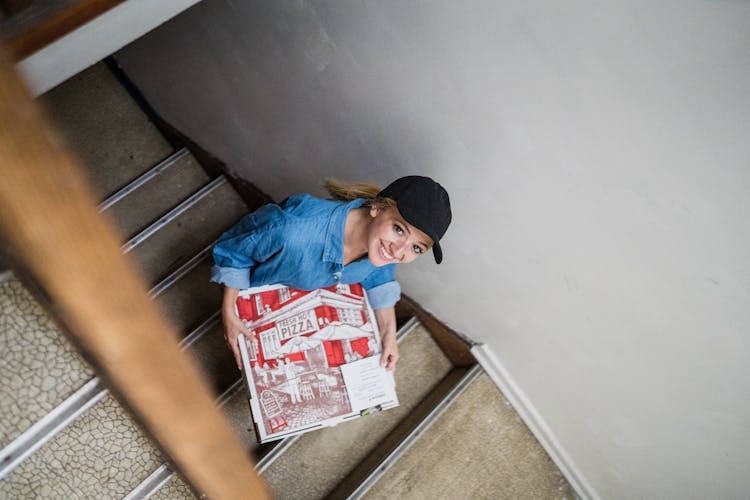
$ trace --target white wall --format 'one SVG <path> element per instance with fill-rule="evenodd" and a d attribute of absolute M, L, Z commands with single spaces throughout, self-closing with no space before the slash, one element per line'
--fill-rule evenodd
<path fill-rule="evenodd" d="M 456 215 L 444 241 L 445 261 L 439 268 L 428 258 L 399 272 L 405 291 L 458 330 L 487 345 L 549 429 L 570 467 L 581 474 L 582 494 L 607 498 L 746 498 L 750 492 L 750 32 L 750 6 L 746 2 L 685 0 L 606 2 L 398 0 L 371 2 L 285 0 L 256 2 L 206 0 L 123 51 L 119 58 L 155 106 L 170 122 L 278 199 L 297 191 L 314 191 L 326 175 L 384 183 L 404 173 L 430 174 L 448 187 Z"/>

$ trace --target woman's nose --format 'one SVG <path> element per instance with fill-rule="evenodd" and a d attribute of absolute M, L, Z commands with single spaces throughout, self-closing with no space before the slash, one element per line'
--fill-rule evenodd
<path fill-rule="evenodd" d="M 396 241 L 393 245 L 393 250 L 392 254 L 400 261 L 403 257 L 405 253 L 406 243 L 405 241 Z"/>

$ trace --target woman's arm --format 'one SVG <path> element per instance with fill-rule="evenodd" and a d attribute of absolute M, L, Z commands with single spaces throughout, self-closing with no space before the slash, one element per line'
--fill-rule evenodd
<path fill-rule="evenodd" d="M 242 365 L 241 356 L 239 350 L 238 339 L 240 335 L 250 336 L 250 332 L 244 325 L 242 321 L 235 312 L 235 303 L 240 289 L 225 287 L 222 306 L 222 316 L 224 328 L 224 336 L 227 343 L 234 355 L 238 369 L 242 370 Z"/>
<path fill-rule="evenodd" d="M 377 309 L 374 311 L 380 332 L 383 348 L 383 352 L 381 358 L 381 365 L 389 371 L 395 370 L 395 366 L 399 358 L 398 346 L 396 339 L 396 324 L 395 307 Z"/>

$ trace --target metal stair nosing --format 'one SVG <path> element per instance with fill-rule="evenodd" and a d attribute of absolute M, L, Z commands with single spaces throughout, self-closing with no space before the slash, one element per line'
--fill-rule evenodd
<path fill-rule="evenodd" d="M 172 478 L 174 473 L 166 463 L 158 468 L 146 479 L 133 490 L 124 500 L 140 500 L 149 498 Z M 262 474 L 272 463 L 284 453 L 299 439 L 301 435 L 294 435 L 270 444 L 270 449 L 257 461 L 255 469 L 258 474 Z M 239 390 L 244 387 L 242 376 L 217 399 L 217 405 L 221 407 Z M 420 324 L 416 317 L 412 317 L 397 331 L 397 339 L 399 343 Z"/>
<path fill-rule="evenodd" d="M 124 253 L 129 253 L 146 240 L 177 217 L 189 209 L 219 187 L 228 182 L 224 176 L 219 176 L 212 180 L 174 208 L 154 222 L 138 234 L 125 243 L 122 247 Z"/>
<path fill-rule="evenodd" d="M 409 449 L 418 439 L 450 406 L 482 372 L 481 366 L 476 364 L 469 368 L 454 368 L 409 415 L 363 461 L 359 463 L 351 473 L 328 494 L 327 498 L 338 498 L 357 499 L 362 497 Z"/>
<path fill-rule="evenodd" d="M 5 477 L 29 456 L 45 444 L 92 406 L 102 399 L 108 392 L 98 377 L 93 377 L 59 405 L 6 446 L 0 453 L 0 479 Z M 152 299 L 156 298 L 182 277 L 199 264 L 209 254 L 213 242 L 177 269 L 150 290 L 149 295 Z M 220 312 L 216 312 L 182 340 L 182 346 L 184 350 L 197 340 L 205 331 L 216 323 Z"/>
<path fill-rule="evenodd" d="M 99 204 L 98 208 L 101 213 L 111 207 L 137 189 L 146 184 L 151 180 L 175 164 L 181 159 L 191 153 L 185 148 L 181 148 L 164 159 L 129 183 L 112 194 Z"/>

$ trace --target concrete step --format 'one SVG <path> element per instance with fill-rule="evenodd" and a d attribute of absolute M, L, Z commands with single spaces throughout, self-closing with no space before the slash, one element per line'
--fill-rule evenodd
<path fill-rule="evenodd" d="M 575 499 L 574 492 L 544 450 L 486 374 L 480 374 L 443 414 L 399 460 L 395 462 L 374 486 L 363 497 L 370 499 L 392 498 L 407 499 L 444 498 L 504 498 Z"/>
<path fill-rule="evenodd" d="M 191 197 L 125 244 L 124 248 L 135 260 L 147 282 L 156 283 L 199 252 L 216 239 L 242 216 L 250 210 L 229 183 L 222 178 L 217 178 Z"/>
<path fill-rule="evenodd" d="M 263 446 L 258 443 L 255 437 L 249 405 L 247 391 L 241 381 L 239 386 L 222 405 L 222 410 L 230 422 L 236 434 L 250 455 L 254 456 L 257 459 Z M 266 445 L 266 451 L 274 447 Z"/>
<path fill-rule="evenodd" d="M 124 434 L 120 431 L 132 428 L 128 415 L 105 393 L 91 393 L 93 407 L 88 409 L 84 407 L 80 415 L 65 427 L 40 442 L 41 448 L 23 462 L 3 480 L 9 484 L 7 491 L 0 488 L 0 499 L 3 491 L 20 492 L 35 496 L 40 495 L 38 483 L 63 483 L 66 478 L 58 476 L 68 470 L 80 470 L 81 479 L 75 477 L 68 485 L 83 498 L 88 497 L 85 481 L 92 477 L 101 477 L 102 466 L 112 476 L 122 475 L 127 479 L 128 493 L 142 482 L 163 463 L 163 459 L 148 459 L 137 475 L 133 475 L 132 470 L 125 470 L 122 466 L 133 467 L 128 461 L 121 462 L 121 454 L 107 454 L 99 457 L 97 448 L 101 445 L 101 439 L 106 439 L 107 443 L 121 439 L 127 441 L 135 438 L 139 431 L 135 428 Z M 190 355 L 194 357 L 217 394 L 225 390 L 238 380 L 240 375 L 234 364 L 231 354 L 224 344 L 217 310 L 215 315 L 186 337 L 184 343 Z M 117 449 L 129 449 L 128 458 L 141 461 L 140 454 L 149 457 L 155 453 L 145 439 L 139 439 L 139 446 L 131 447 L 125 442 L 117 442 Z M 96 469 L 85 471 L 91 463 L 77 459 L 77 455 L 96 456 Z M 76 445 L 66 456 L 63 448 L 72 442 Z M 118 429 L 117 436 L 111 436 L 101 429 Z"/>
<path fill-rule="evenodd" d="M 64 337 L 42 308 L 16 278 L 12 277 L 0 283 L 0 349 L 3 353 L 0 365 L 0 448 L 4 448 L 18 436 L 64 401 L 93 376 L 93 372 Z"/>
<path fill-rule="evenodd" d="M 3 314 L 0 320 L 0 345 L 7 354 L 0 366 L 0 406 L 1 458 L 0 475 L 10 464 L 7 460 L 15 460 L 49 438 L 48 434 L 66 425 L 80 413 L 92 398 L 99 397 L 103 388 L 98 382 L 92 387 L 93 372 L 47 316 L 42 308 L 14 277 L 0 283 L 0 302 Z M 184 338 L 219 310 L 221 300 L 220 286 L 207 282 L 211 260 L 210 252 L 202 251 L 190 262 L 152 290 L 152 294 Z M 42 419 L 46 421 L 45 425 L 36 430 L 30 427 L 38 427 Z M 225 373 L 219 384 L 228 385 Z M 208 355 L 203 355 L 208 363 Z"/>
<path fill-rule="evenodd" d="M 8 476 L 0 482 L 0 498 L 101 498 L 121 498 L 127 494 L 163 462 L 163 458 L 121 407 L 111 396 L 106 396 L 72 424 L 27 459 Z"/>
<path fill-rule="evenodd" d="M 223 291 L 220 285 L 207 282 L 213 261 L 210 251 L 210 247 L 206 247 L 206 251 L 199 253 L 195 261 L 184 270 L 184 274 L 178 272 L 175 281 L 167 279 L 163 290 L 155 290 L 156 299 L 162 310 L 179 332 L 185 335 L 194 330 L 208 318 L 220 309 Z"/>
<path fill-rule="evenodd" d="M 195 495 L 188 484 L 179 475 L 172 475 L 165 484 L 160 487 L 152 496 L 148 497 L 153 500 L 192 500 L 199 497 Z"/>
<path fill-rule="evenodd" d="M 251 417 L 245 387 L 242 379 L 238 378 L 218 399 L 217 403 L 227 417 L 239 440 L 247 450 L 249 455 L 253 456 L 256 461 L 265 453 L 278 446 L 278 442 L 260 446 L 255 438 L 251 423 Z M 196 498 L 188 484 L 179 474 L 174 473 L 168 464 L 163 464 L 129 494 L 126 500 L 134 500 L 146 498 L 178 499 L 191 498 Z"/>
<path fill-rule="evenodd" d="M 373 448 L 366 458 L 359 463 L 329 494 L 329 498 L 359 498 L 380 480 L 385 472 L 419 439 L 424 431 L 432 425 L 474 379 L 482 369 L 476 365 L 471 368 L 454 368 L 440 382 L 399 424 Z"/>
<path fill-rule="evenodd" d="M 237 369 L 233 355 L 226 344 L 223 335 L 223 327 L 219 313 L 206 325 L 206 332 L 190 344 L 189 352 L 197 363 L 204 377 L 209 383 L 214 392 L 216 399 L 238 380 L 241 376 L 241 372 Z"/>
<path fill-rule="evenodd" d="M 103 63 L 98 63 L 68 80 L 40 97 L 40 102 L 46 107 L 51 118 L 65 140 L 86 166 L 89 176 L 103 200 L 136 178 L 173 152 L 172 148 Z"/>
<path fill-rule="evenodd" d="M 323 498 L 345 479 L 368 454 L 406 418 L 409 414 L 440 382 L 454 368 L 440 350 L 423 327 L 419 326 L 403 340 L 400 346 L 401 357 L 395 374 L 400 406 L 389 410 L 337 425 L 337 426 L 303 435 L 280 457 L 265 470 L 264 476 L 277 498 L 292 499 Z"/>
<path fill-rule="evenodd" d="M 125 240 L 129 239 L 144 229 L 210 181 L 209 177 L 189 151 L 182 149 L 171 155 L 134 181 L 112 195 L 100 207 L 113 216 Z"/>

